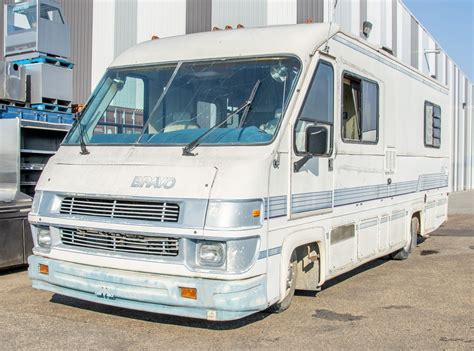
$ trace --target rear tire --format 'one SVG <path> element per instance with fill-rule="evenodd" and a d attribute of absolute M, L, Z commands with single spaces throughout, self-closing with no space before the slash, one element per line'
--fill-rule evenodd
<path fill-rule="evenodd" d="M 297 269 L 297 258 L 296 251 L 293 251 L 288 267 L 287 280 L 287 285 L 286 294 L 283 300 L 269 307 L 268 311 L 272 313 L 280 313 L 284 311 L 289 308 L 295 292 L 296 287 Z"/>
<path fill-rule="evenodd" d="M 391 254 L 392 259 L 399 260 L 403 260 L 407 259 L 412 251 L 416 248 L 418 239 L 419 220 L 417 216 L 413 217 L 412 217 L 411 221 L 410 232 L 410 241 L 407 246 Z"/>

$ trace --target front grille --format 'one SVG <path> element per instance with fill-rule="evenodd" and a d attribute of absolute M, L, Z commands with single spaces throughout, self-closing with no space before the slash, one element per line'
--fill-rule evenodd
<path fill-rule="evenodd" d="M 60 228 L 61 242 L 65 245 L 79 247 L 91 248 L 117 252 L 123 252 L 139 254 L 165 256 L 177 256 L 179 252 L 179 243 L 178 239 L 173 238 L 146 236 L 142 235 L 117 233 L 79 229 Z"/>
<path fill-rule="evenodd" d="M 112 218 L 155 221 L 164 222 L 177 222 L 179 218 L 180 207 L 177 203 L 167 202 L 135 201 L 108 199 L 77 197 L 65 197 L 62 201 L 60 210 L 60 214 L 79 215 L 94 216 Z"/>

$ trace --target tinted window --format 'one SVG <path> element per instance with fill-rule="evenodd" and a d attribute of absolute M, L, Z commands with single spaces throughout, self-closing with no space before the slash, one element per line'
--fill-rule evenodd
<path fill-rule="evenodd" d="M 378 98 L 378 89 L 376 84 L 368 81 L 363 81 L 362 84 L 362 141 L 377 142 L 377 120 Z"/>
<path fill-rule="evenodd" d="M 333 101 L 333 93 L 334 89 L 333 84 L 333 69 L 331 65 L 324 63 L 320 63 L 320 64 L 315 75 L 310 89 L 308 92 L 303 108 L 300 115 L 300 119 L 311 121 L 326 123 L 333 123 L 333 110 L 334 106 Z"/>
<path fill-rule="evenodd" d="M 439 148 L 441 144 L 441 110 L 439 106 L 427 101 L 425 103 L 425 145 L 431 147 Z"/>
<path fill-rule="evenodd" d="M 300 153 L 304 151 L 305 135 L 305 130 L 309 125 L 324 124 L 331 126 L 333 124 L 334 116 L 334 76 L 333 67 L 329 64 L 325 62 L 320 62 L 312 81 L 306 97 L 295 128 L 295 147 L 297 152 Z"/>

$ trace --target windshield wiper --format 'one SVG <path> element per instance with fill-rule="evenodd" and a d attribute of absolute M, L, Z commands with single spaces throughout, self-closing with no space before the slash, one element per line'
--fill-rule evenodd
<path fill-rule="evenodd" d="M 196 154 L 191 152 L 201 143 L 201 141 L 216 129 L 221 127 L 223 125 L 233 116 L 239 113 L 240 111 L 245 110 L 245 118 L 255 97 L 257 91 L 261 83 L 258 79 L 253 88 L 249 97 L 238 109 L 226 116 L 224 120 L 219 123 L 214 125 L 205 132 L 185 146 L 182 153 L 183 156 L 195 156 Z"/>
<path fill-rule="evenodd" d="M 78 120 L 79 126 L 78 124 L 80 136 L 80 146 L 81 150 L 80 153 L 81 155 L 85 155 L 90 154 L 86 146 L 84 134 L 84 126 Z"/>
<path fill-rule="evenodd" d="M 144 125 L 139 137 L 136 143 L 139 144 L 146 131 L 148 128 L 151 121 L 151 118 L 163 100 L 176 76 L 182 64 L 182 62 L 178 62 L 169 80 L 168 81 L 156 103 L 149 114 L 148 113 L 148 118 L 145 124 Z"/>

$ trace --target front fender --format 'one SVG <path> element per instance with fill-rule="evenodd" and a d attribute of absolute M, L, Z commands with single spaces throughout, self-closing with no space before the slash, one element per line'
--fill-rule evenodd
<path fill-rule="evenodd" d="M 285 297 L 286 287 L 286 276 L 285 271 L 287 273 L 289 261 L 293 251 L 298 247 L 310 243 L 317 242 L 320 250 L 320 279 L 319 286 L 325 281 L 326 264 L 325 266 L 326 258 L 326 247 L 325 228 L 318 226 L 314 226 L 304 229 L 295 231 L 285 238 L 282 247 L 280 266 L 280 289 L 279 287 L 280 295 L 280 301 Z"/>

